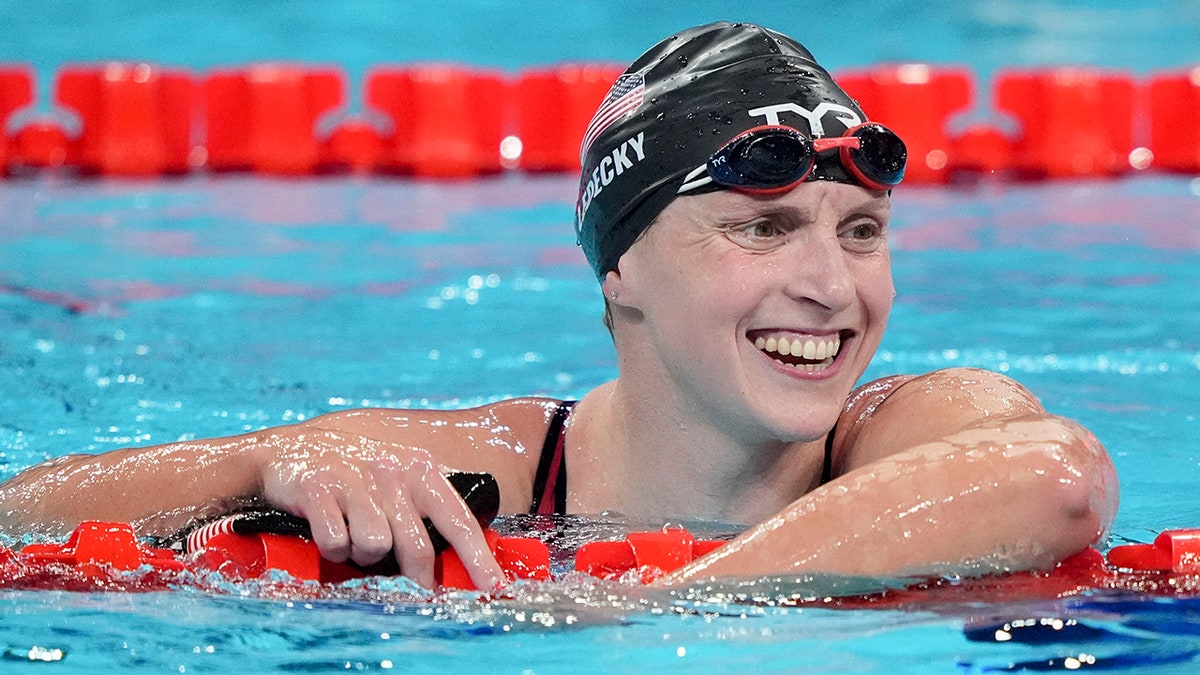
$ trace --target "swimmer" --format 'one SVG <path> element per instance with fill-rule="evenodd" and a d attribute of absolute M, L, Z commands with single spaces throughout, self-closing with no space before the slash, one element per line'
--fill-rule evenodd
<path fill-rule="evenodd" d="M 366 565 L 393 555 L 405 576 L 432 585 L 435 557 L 421 518 L 427 517 L 457 550 L 477 586 L 488 589 L 504 579 L 479 525 L 443 475 L 451 470 L 490 472 L 500 484 L 501 513 L 619 512 L 635 517 L 706 519 L 749 525 L 735 541 L 666 577 L 664 583 L 688 583 L 714 577 L 818 573 L 882 576 L 1043 569 L 1103 538 L 1118 502 L 1115 471 L 1101 444 L 1076 422 L 1049 414 L 1022 386 L 996 373 L 961 368 L 889 377 L 855 387 L 880 343 L 894 299 L 887 235 L 891 191 L 903 177 L 905 146 L 895 134 L 867 117 L 799 42 L 755 25 L 720 23 L 689 29 L 664 40 L 634 62 L 614 86 L 586 132 L 575 226 L 582 248 L 601 286 L 619 374 L 575 403 L 525 397 L 460 411 L 365 409 L 331 413 L 305 422 L 232 437 L 57 458 L 27 470 L 0 487 L 0 529 L 10 534 L 69 531 L 83 519 L 133 522 L 143 534 L 167 535 L 246 504 L 268 504 L 307 519 L 323 556 Z"/>

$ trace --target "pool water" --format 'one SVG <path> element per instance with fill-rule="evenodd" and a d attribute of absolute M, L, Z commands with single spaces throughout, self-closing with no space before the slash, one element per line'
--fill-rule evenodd
<path fill-rule="evenodd" d="M 443 183 L 364 178 L 281 180 L 244 176 L 197 176 L 171 181 L 77 181 L 54 176 L 0 183 L 0 391 L 0 478 L 51 456 L 235 433 L 362 405 L 457 407 L 525 393 L 574 398 L 614 375 L 614 353 L 600 322 L 601 299 L 570 229 L 573 178 L 510 176 L 478 181 Z M 570 579 L 518 587 L 512 600 L 485 604 L 468 595 L 434 599 L 397 580 L 313 594 L 252 584 L 145 594 L 0 591 L 0 648 L 11 651 L 3 665 L 27 664 L 31 646 L 64 650 L 61 667 L 229 672 L 252 662 L 255 670 L 434 670 L 483 660 L 502 671 L 567 672 L 582 664 L 599 669 L 923 670 L 931 666 L 975 672 L 1078 664 L 1192 666 L 1200 648 L 1200 606 L 1192 599 L 1142 599 L 1102 594 L 1041 604 L 956 602 L 900 611 L 785 606 L 791 598 L 839 592 L 829 579 L 764 581 L 731 595 L 681 598 L 629 586 Z M 1200 481 L 1200 296 L 1200 186 L 1187 177 L 1149 176 L 1119 180 L 903 189 L 895 194 L 892 248 L 899 295 L 887 338 L 866 377 L 970 365 L 1006 372 L 1032 388 L 1052 411 L 1080 419 L 1110 447 L 1124 493 L 1112 543 L 1150 540 L 1161 529 L 1200 525 L 1193 485 Z M 970 629 L 1030 617 L 1068 623 L 1035 639 L 999 643 Z M 648 528 L 610 516 L 620 530 Z"/>
<path fill-rule="evenodd" d="M 0 480 L 50 456 L 244 432 L 356 406 L 460 407 L 517 395 L 577 397 L 614 375 L 614 354 L 600 321 L 601 299 L 570 228 L 575 178 L 514 175 L 452 183 L 349 177 L 292 180 L 196 174 L 182 179 L 81 181 L 51 174 L 0 183 Z M 486 663 L 487 671 L 543 673 L 588 671 L 963 672 L 1095 669 L 1193 673 L 1200 656 L 1200 605 L 1197 600 L 1102 593 L 1044 603 L 955 601 L 904 609 L 835 609 L 790 601 L 882 585 L 884 580 L 764 579 L 729 593 L 682 597 L 631 586 L 568 577 L 546 584 L 519 584 L 503 602 L 481 602 L 471 594 L 434 598 L 400 580 L 379 579 L 334 590 L 299 589 L 283 581 L 237 584 L 201 578 L 168 593 L 0 591 L 0 670 L 18 672 L 442 671 Z M 1161 529 L 1200 526 L 1200 257 L 1200 185 L 1194 177 L 1157 174 L 1120 179 L 899 189 L 895 196 L 892 248 L 899 295 L 888 335 L 866 377 L 957 365 L 1005 371 L 1032 389 L 1052 411 L 1080 419 L 1106 443 L 1118 468 L 1123 498 L 1111 543 L 1151 540 Z M 688 3 L 501 1 L 452 3 L 351 0 L 307 5 L 216 0 L 192 7 L 126 0 L 0 4 L 0 24 L 13 27 L 0 42 L 0 62 L 29 62 L 45 109 L 55 70 L 68 63 L 127 58 L 196 69 L 279 59 L 338 64 L 350 75 L 351 109 L 364 71 L 379 63 L 448 60 L 509 70 L 576 59 L 628 62 L 657 39 L 686 26 L 718 19 L 759 21 L 799 37 L 832 70 L 902 60 L 969 65 L 983 90 L 998 68 L 1081 63 L 1145 74 L 1200 63 L 1200 5 L 1182 0 L 1028 0 L 953 4 L 879 0 L 824 8 L 767 0 L 731 12 L 724 0 Z M 577 539 L 652 526 L 611 516 L 571 523 Z M 996 631 L 1013 622 L 1029 624 L 999 642 Z M 723 531 L 723 524 L 689 523 L 695 530 Z"/>

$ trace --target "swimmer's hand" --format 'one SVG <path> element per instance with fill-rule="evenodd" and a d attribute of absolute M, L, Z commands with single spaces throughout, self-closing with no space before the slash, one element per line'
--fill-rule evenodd
<path fill-rule="evenodd" d="M 309 427 L 294 427 L 262 435 L 255 450 L 261 453 L 261 495 L 271 503 L 308 521 L 315 542 L 324 558 L 337 562 L 351 561 L 360 566 L 370 566 L 393 554 L 401 573 L 426 587 L 433 587 L 435 548 L 422 518 L 426 519 L 458 553 L 477 588 L 491 589 L 506 579 L 488 548 L 480 523 L 427 451 L 342 432 Z"/>

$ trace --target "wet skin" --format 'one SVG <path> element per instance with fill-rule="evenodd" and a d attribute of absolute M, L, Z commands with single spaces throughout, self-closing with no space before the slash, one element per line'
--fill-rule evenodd
<path fill-rule="evenodd" d="M 621 370 L 632 379 L 654 370 L 648 394 L 675 396 L 694 410 L 694 423 L 723 429 L 731 442 L 746 446 L 822 439 L 832 426 L 852 388 L 869 363 L 881 339 L 894 295 L 886 236 L 891 203 L 885 194 L 837 183 L 812 182 L 779 196 L 758 196 L 724 191 L 678 199 L 666 208 L 646 234 L 620 259 L 619 268 L 605 279 L 605 291 L 617 293 L 618 318 L 630 325 L 615 328 L 622 365 L 636 361 L 637 372 Z M 833 358 L 803 359 L 758 347 L 758 341 L 837 345 Z"/>

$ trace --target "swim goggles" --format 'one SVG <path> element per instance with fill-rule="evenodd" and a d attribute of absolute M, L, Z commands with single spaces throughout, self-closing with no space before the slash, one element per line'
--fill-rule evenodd
<path fill-rule="evenodd" d="M 854 180 L 867 189 L 888 190 L 899 184 L 904 176 L 907 154 L 905 144 L 895 133 L 878 123 L 868 122 L 848 129 L 840 136 L 811 139 L 794 128 L 777 125 L 765 125 L 748 130 L 735 137 L 712 155 L 706 163 L 688 174 L 677 193 L 681 194 L 712 183 L 722 187 L 750 193 L 767 194 L 787 191 L 809 178 L 814 170 L 818 154 L 837 149 L 841 164 Z"/>

